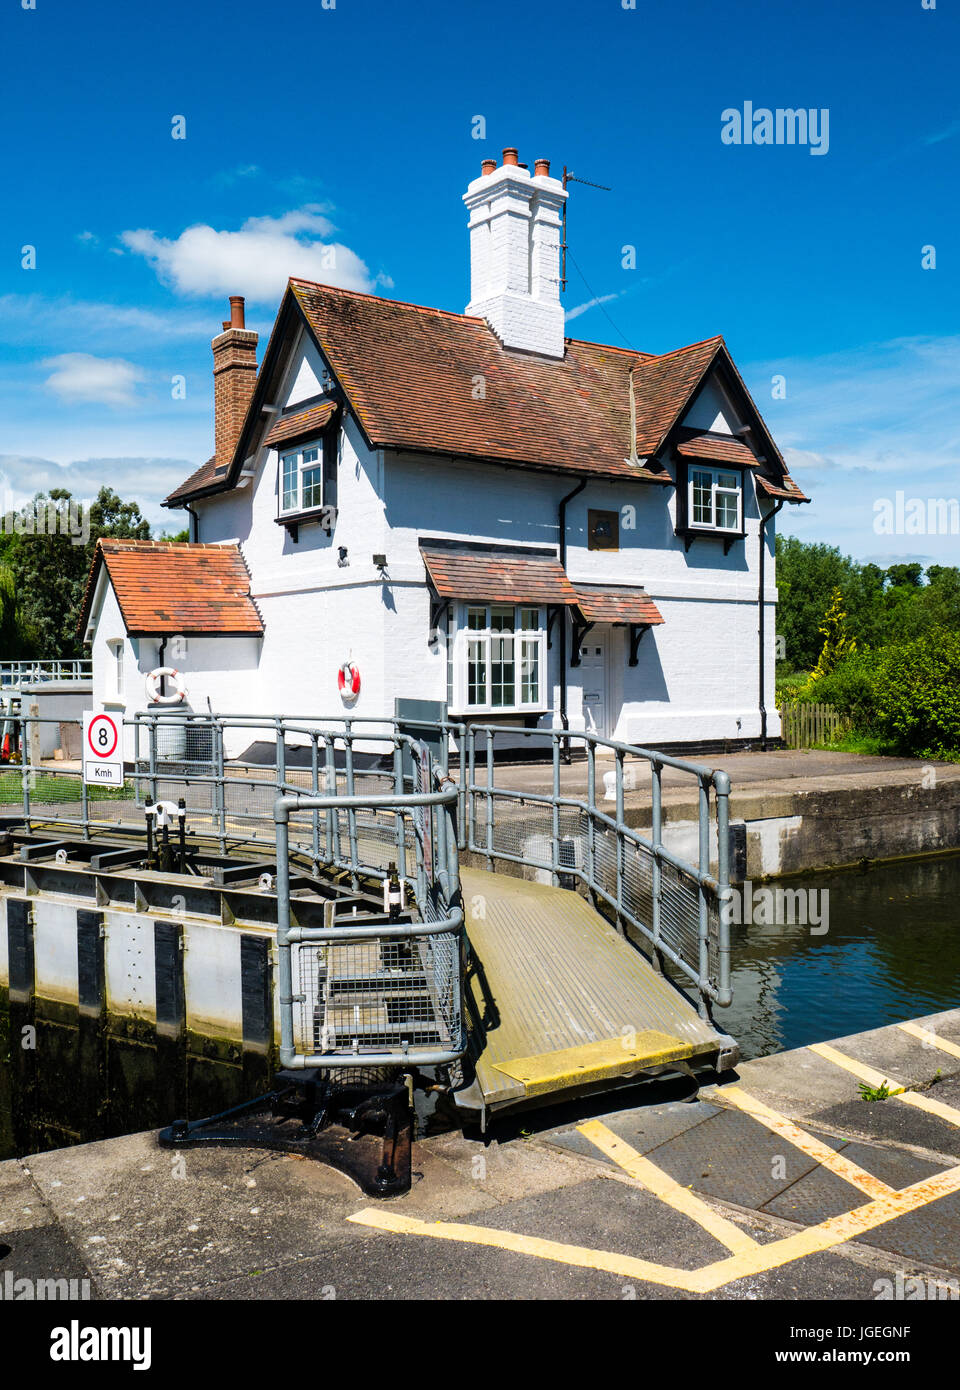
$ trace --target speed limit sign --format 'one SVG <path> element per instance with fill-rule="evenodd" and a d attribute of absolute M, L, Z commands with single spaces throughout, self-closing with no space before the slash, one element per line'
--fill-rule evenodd
<path fill-rule="evenodd" d="M 124 781 L 122 750 L 120 743 L 120 729 L 117 717 L 103 711 L 86 711 L 84 715 L 83 738 L 83 779 L 85 783 L 112 786 L 122 786 Z"/>

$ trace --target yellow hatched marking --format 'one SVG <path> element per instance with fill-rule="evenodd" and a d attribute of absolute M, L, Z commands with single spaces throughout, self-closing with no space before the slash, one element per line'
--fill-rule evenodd
<path fill-rule="evenodd" d="M 877 1088 L 886 1083 L 891 1095 L 899 1095 L 904 1089 L 899 1083 L 892 1080 L 889 1074 L 885 1075 L 864 1063 L 860 1062 L 845 1055 L 825 1043 L 816 1043 L 808 1046 L 810 1051 L 859 1078 L 868 1085 Z"/>
<path fill-rule="evenodd" d="M 884 1083 L 888 1085 L 891 1097 L 944 1120 L 952 1125 L 960 1127 L 960 1111 L 923 1093 L 908 1091 L 899 1083 L 863 1063 L 848 1057 L 826 1044 L 818 1043 L 809 1046 L 809 1050 L 858 1077 L 870 1086 L 878 1087 Z"/>
<path fill-rule="evenodd" d="M 737 1086 L 728 1084 L 716 1097 L 720 1103 L 728 1101 L 754 1118 L 839 1177 L 871 1197 L 879 1198 L 891 1195 L 895 1190 L 817 1138 L 800 1129 L 789 1120 Z"/>
<path fill-rule="evenodd" d="M 920 1041 L 926 1046 L 936 1048 L 956 1058 L 960 1058 L 960 1045 L 942 1037 L 914 1022 L 910 1021 L 897 1024 L 900 1029 Z"/>
<path fill-rule="evenodd" d="M 732 1281 L 769 1270 L 847 1242 L 939 1198 L 960 1191 L 960 1165 L 942 1173 L 778 1241 L 763 1245 L 751 1244 L 751 1248 L 692 1271 L 657 1264 L 613 1252 L 599 1251 L 504 1231 L 458 1223 L 426 1222 L 381 1209 L 365 1209 L 346 1218 L 352 1222 L 385 1231 L 488 1246 L 578 1267 L 593 1269 L 691 1292 L 709 1293 Z"/>
<path fill-rule="evenodd" d="M 732 1252 L 744 1252 L 756 1247 L 757 1243 L 740 1228 L 714 1210 L 696 1194 L 680 1184 L 623 1140 L 601 1122 L 594 1120 L 579 1126 L 579 1131 L 599 1149 L 664 1203 L 691 1218 Z"/>
<path fill-rule="evenodd" d="M 512 1232 L 458 1223 L 427 1222 L 382 1209 L 365 1209 L 348 1217 L 349 1221 L 378 1229 L 403 1234 L 418 1235 L 491 1247 L 571 1265 L 661 1284 L 692 1292 L 698 1289 L 698 1271 L 687 1271 L 649 1262 L 635 1257 L 570 1245 Z"/>

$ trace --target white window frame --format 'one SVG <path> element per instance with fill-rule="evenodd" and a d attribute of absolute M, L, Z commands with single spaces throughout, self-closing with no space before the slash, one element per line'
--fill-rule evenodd
<path fill-rule="evenodd" d="M 724 534 L 740 534 L 743 529 L 743 474 L 736 469 L 691 464 L 688 471 L 687 524 L 689 529 L 718 532 Z M 708 475 L 711 480 L 710 496 L 711 520 L 707 522 L 696 521 L 694 507 L 694 488 L 697 475 Z M 728 494 L 735 493 L 737 502 L 737 517 L 735 526 L 718 524 L 717 493 Z M 735 488 L 719 482 L 721 476 L 735 478 Z"/>
<path fill-rule="evenodd" d="M 111 668 L 111 681 L 112 689 L 107 692 L 107 699 L 122 701 L 124 696 L 124 658 L 125 638 L 115 638 L 107 640 L 107 646 L 112 657 Z"/>
<path fill-rule="evenodd" d="M 457 711 L 466 714 L 482 714 L 501 715 L 542 712 L 547 708 L 546 692 L 547 672 L 547 635 L 544 606 L 533 603 L 503 604 L 478 601 L 457 604 L 456 629 L 453 645 L 453 688 Z M 502 630 L 492 628 L 491 610 L 513 609 L 513 624 L 514 702 L 508 705 L 492 703 L 493 687 L 494 645 Z M 484 656 L 486 701 L 482 702 L 469 702 L 469 669 L 472 646 L 479 646 Z M 535 652 L 537 679 L 537 699 L 522 700 L 522 666 L 525 651 Z M 468 627 L 471 610 L 484 610 L 485 622 L 482 628 Z M 535 614 L 535 626 L 524 628 L 519 626 L 524 611 Z"/>
<path fill-rule="evenodd" d="M 323 440 L 305 441 L 294 448 L 278 450 L 278 492 L 279 510 L 281 516 L 321 510 L 324 504 L 324 455 Z M 315 471 L 319 472 L 320 501 L 304 501 L 304 474 Z M 286 479 L 288 475 L 287 465 L 292 459 L 296 486 L 296 498 L 292 504 L 286 505 Z M 305 462 L 303 455 L 316 452 L 316 458 Z"/>

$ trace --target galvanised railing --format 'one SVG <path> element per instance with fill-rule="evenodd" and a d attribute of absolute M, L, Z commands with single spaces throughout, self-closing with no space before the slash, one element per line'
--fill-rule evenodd
<path fill-rule="evenodd" d="M 729 921 L 724 908 L 729 897 L 729 776 L 724 772 L 589 733 L 474 726 L 464 730 L 460 768 L 466 767 L 466 848 L 485 857 L 491 870 L 500 861 L 538 870 L 554 884 L 582 884 L 594 901 L 607 909 L 621 932 L 646 948 L 659 969 L 668 961 L 685 986 L 695 989 L 702 1015 L 709 1016 L 711 1006 L 731 1004 Z M 689 860 L 664 845 L 663 773 L 668 767 L 683 774 L 697 791 L 696 861 Z M 537 740 L 552 768 L 550 791 L 538 792 L 497 783 L 496 745 L 498 741 Z M 649 818 L 649 835 L 626 824 L 625 791 L 645 792 L 637 783 L 637 765 L 648 774 L 649 800 L 642 800 L 637 813 Z M 574 754 L 582 756 L 586 781 L 586 796 L 564 794 L 562 771 Z M 600 785 L 605 799 L 614 803 L 607 811 L 598 802 L 598 753 L 610 767 Z"/>
<path fill-rule="evenodd" d="M 55 681 L 92 681 L 92 660 L 87 658 L 64 660 L 24 660 L 0 662 L 0 688 L 18 688 L 22 685 Z"/>
<path fill-rule="evenodd" d="M 455 762 L 456 847 L 480 857 L 491 869 L 508 864 L 539 874 L 553 884 L 582 887 L 628 938 L 695 995 L 702 1015 L 731 1002 L 729 925 L 723 907 L 729 895 L 729 779 L 724 772 L 588 733 L 374 717 L 300 717 L 150 713 L 123 720 L 132 747 L 124 789 L 85 788 L 79 767 L 37 756 L 39 729 L 56 721 L 20 716 L 13 742 L 27 753 L 19 771 L 23 820 L 77 826 L 85 836 L 108 825 L 143 829 L 144 809 L 158 801 L 185 801 L 191 828 L 205 830 L 224 853 L 229 846 L 248 845 L 274 850 L 276 798 L 301 798 L 292 833 L 318 874 L 327 867 L 346 873 L 355 886 L 362 877 L 385 879 L 391 859 L 402 863 L 398 827 L 384 822 L 386 811 L 376 798 L 407 795 L 410 769 L 421 755 L 420 736 L 439 749 L 438 769 L 445 777 Z M 505 784 L 495 753 L 519 741 L 537 740 L 551 768 L 549 789 L 539 792 Z M 662 797 L 663 772 L 668 769 L 685 777 L 696 793 L 695 851 L 682 852 L 665 821 Z M 586 782 L 585 795 L 565 791 L 571 757 Z M 630 815 L 644 827 L 627 824 L 626 793 L 637 793 Z M 410 877 L 411 893 L 423 897 L 423 883 Z M 413 842 L 408 817 L 403 840 L 408 850 Z"/>
<path fill-rule="evenodd" d="M 459 796 L 456 786 L 434 791 L 346 797 L 285 796 L 277 799 L 274 811 L 277 856 L 278 978 L 282 1066 L 297 1069 L 449 1065 L 463 1056 L 467 1046 L 462 1000 L 465 944 L 454 811 Z M 400 875 L 413 887 L 418 919 L 406 921 L 352 921 L 348 915 L 322 928 L 299 926 L 292 920 L 289 863 L 291 817 L 301 812 L 351 816 L 363 811 L 391 813 L 395 819 Z M 416 848 L 416 872 L 411 880 L 406 871 L 408 837 Z"/>

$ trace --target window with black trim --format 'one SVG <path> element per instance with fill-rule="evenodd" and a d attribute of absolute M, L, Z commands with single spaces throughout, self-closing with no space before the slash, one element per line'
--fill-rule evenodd
<path fill-rule="evenodd" d="M 588 509 L 588 550 L 611 550 L 615 551 L 619 549 L 619 512 L 611 511 Z"/>

